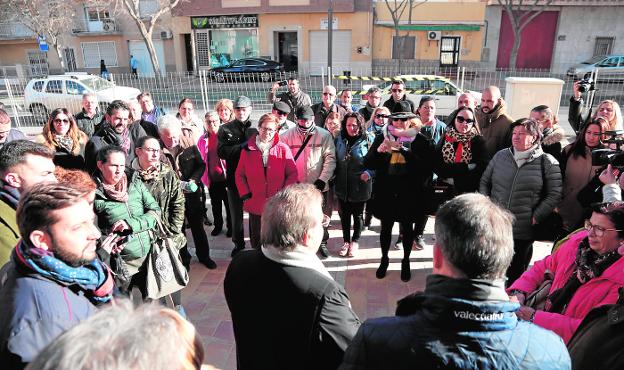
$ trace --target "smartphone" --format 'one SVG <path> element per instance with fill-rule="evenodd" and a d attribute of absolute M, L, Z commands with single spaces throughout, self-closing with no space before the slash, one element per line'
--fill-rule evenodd
<path fill-rule="evenodd" d="M 281 86 L 286 86 L 287 84 L 287 80 L 282 80 L 278 82 L 278 85 Z"/>

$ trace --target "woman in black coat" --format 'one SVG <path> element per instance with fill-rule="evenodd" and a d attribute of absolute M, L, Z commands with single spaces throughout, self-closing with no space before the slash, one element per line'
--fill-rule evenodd
<path fill-rule="evenodd" d="M 400 136 L 400 132 L 409 129 L 406 122 L 416 116 L 410 112 L 393 113 L 390 117 L 390 122 L 376 138 L 364 159 L 364 166 L 376 172 L 373 215 L 381 221 L 380 243 L 382 254 L 381 262 L 375 276 L 380 279 L 385 277 L 389 262 L 388 255 L 394 222 L 399 222 L 403 235 L 403 246 L 404 254 L 401 265 L 401 279 L 408 282 L 411 278 L 410 263 L 409 258 L 414 237 L 414 224 L 416 217 L 424 212 L 422 199 L 424 195 L 425 184 L 431 179 L 432 173 L 431 167 L 423 158 L 421 151 L 430 146 L 429 139 L 421 134 L 414 136 Z"/>

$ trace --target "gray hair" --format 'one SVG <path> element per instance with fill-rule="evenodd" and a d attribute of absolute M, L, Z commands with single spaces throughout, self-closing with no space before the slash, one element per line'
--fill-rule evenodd
<path fill-rule="evenodd" d="M 88 98 L 89 97 L 93 97 L 97 99 L 97 94 L 92 92 L 87 92 L 82 95 L 82 99 Z"/>
<path fill-rule="evenodd" d="M 122 300 L 101 310 L 55 339 L 30 363 L 27 369 L 48 370 L 68 370 L 79 369 L 102 370 L 118 369 L 157 370 L 184 369 L 182 370 L 200 369 L 204 358 L 204 352 L 200 337 L 191 323 L 185 320 L 174 311 L 154 304 L 144 304 L 134 310 L 129 300 Z"/>
<path fill-rule="evenodd" d="M 215 111 L 209 111 L 205 113 L 204 118 L 205 120 L 211 117 L 215 118 L 220 119 L 220 118 L 217 112 Z"/>
<path fill-rule="evenodd" d="M 279 249 L 287 250 L 291 250 L 297 245 L 303 243 L 304 236 L 307 231 L 314 227 L 317 221 L 311 213 L 312 206 L 315 204 L 322 204 L 322 197 L 320 192 L 311 184 L 294 184 L 283 189 L 268 200 L 265 206 L 261 222 L 261 240 L 263 244 L 271 245 Z"/>
<path fill-rule="evenodd" d="M 334 95 L 336 95 L 337 91 L 335 87 L 332 85 L 325 85 L 323 89 L 324 92 L 325 89 L 329 89 L 332 90 Z"/>
<path fill-rule="evenodd" d="M 178 118 L 170 114 L 167 114 L 160 117 L 157 122 L 158 130 L 160 132 L 165 131 L 163 130 L 170 129 L 181 130 L 181 124 Z"/>
<path fill-rule="evenodd" d="M 381 90 L 378 86 L 373 86 L 368 89 L 367 94 L 372 94 L 378 92 L 382 91 Z"/>
<path fill-rule="evenodd" d="M 436 214 L 435 227 L 436 245 L 440 248 L 445 260 L 470 279 L 486 279 L 491 280 L 503 278 L 514 254 L 512 226 L 514 218 L 512 214 L 498 206 L 485 196 L 477 193 L 459 195 L 443 205 Z"/>
<path fill-rule="evenodd" d="M 522 126 L 525 128 L 528 134 L 536 138 L 534 144 L 540 143 L 543 137 L 543 132 L 540 125 L 536 120 L 532 119 L 523 118 L 513 122 L 510 127 L 510 130 L 513 131 L 515 127 Z"/>

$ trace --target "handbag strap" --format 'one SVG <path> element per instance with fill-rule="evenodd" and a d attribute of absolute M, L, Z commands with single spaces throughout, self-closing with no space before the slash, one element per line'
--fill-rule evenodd
<path fill-rule="evenodd" d="M 167 237 L 167 233 L 162 223 L 161 216 L 153 210 L 149 210 L 146 214 L 150 214 L 151 215 L 155 218 L 157 226 L 157 230 L 163 238 Z"/>
<path fill-rule="evenodd" d="M 298 151 L 295 155 L 294 157 L 294 161 L 297 161 L 298 157 L 299 157 L 306 146 L 310 140 L 313 135 L 312 134 L 308 134 L 310 135 L 307 135 Z"/>

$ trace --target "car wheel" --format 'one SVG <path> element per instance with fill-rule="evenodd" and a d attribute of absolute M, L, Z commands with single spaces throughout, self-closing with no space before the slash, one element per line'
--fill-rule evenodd
<path fill-rule="evenodd" d="M 30 105 L 29 109 L 30 111 L 36 119 L 41 119 L 45 121 L 48 117 L 48 113 L 46 108 L 43 104 L 35 103 Z"/>
<path fill-rule="evenodd" d="M 214 75 L 214 80 L 219 83 L 224 83 L 225 81 L 225 75 L 223 73 L 219 72 Z"/>
<path fill-rule="evenodd" d="M 260 80 L 263 82 L 269 82 L 271 79 L 271 77 L 269 73 L 268 72 L 264 72 L 260 74 Z"/>

